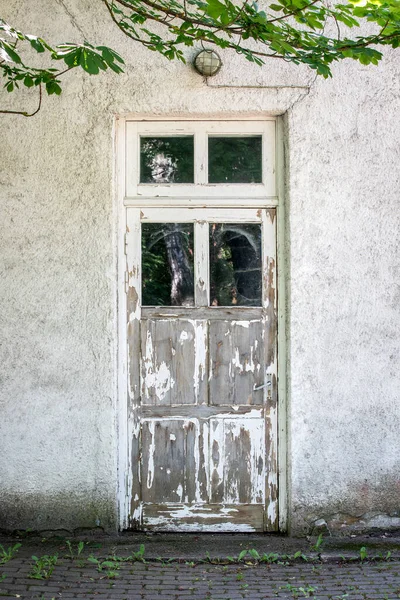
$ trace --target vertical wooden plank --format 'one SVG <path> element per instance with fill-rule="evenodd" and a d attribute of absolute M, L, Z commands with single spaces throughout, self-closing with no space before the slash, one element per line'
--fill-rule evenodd
<path fill-rule="evenodd" d="M 232 366 L 231 362 L 232 354 L 232 343 L 231 322 L 223 321 L 210 320 L 209 325 L 209 367 L 210 371 L 209 392 L 209 402 L 213 405 L 224 405 L 233 403 Z"/>
<path fill-rule="evenodd" d="M 195 304 L 197 307 L 209 305 L 209 223 L 205 221 L 197 221 L 195 224 L 194 236 L 195 276 Z"/>
<path fill-rule="evenodd" d="M 208 346 L 208 335 L 209 325 L 207 320 L 195 320 L 195 346 L 194 350 L 195 354 L 194 373 L 194 379 L 193 383 L 195 395 L 195 401 L 197 404 L 208 405 L 208 381 L 209 377 Z"/>
<path fill-rule="evenodd" d="M 224 419 L 210 419 L 210 503 L 219 504 L 224 501 L 224 482 L 225 447 L 224 440 L 225 436 L 224 431 Z"/>
<path fill-rule="evenodd" d="M 126 245 L 127 299 L 127 361 L 128 365 L 127 392 L 128 401 L 127 412 L 128 429 L 127 434 L 129 442 L 128 471 L 128 478 L 127 485 L 132 492 L 128 518 L 129 526 L 135 529 L 140 528 L 141 523 L 140 472 L 140 419 L 139 415 L 140 403 L 140 329 L 141 307 L 140 303 L 141 291 L 141 247 L 140 210 L 129 208 L 127 212 Z"/>
<path fill-rule="evenodd" d="M 225 457 L 224 474 L 225 486 L 224 501 L 230 504 L 236 504 L 240 503 L 247 504 L 251 503 L 252 470 L 251 457 L 251 442 L 249 429 L 244 426 L 242 420 L 234 419 L 236 420 L 225 419 L 225 433 L 224 437 L 225 451 Z"/>
<path fill-rule="evenodd" d="M 144 420 L 142 427 L 143 460 L 142 481 L 142 493 L 143 501 L 156 503 L 165 502 L 184 502 L 185 446 L 185 431 L 183 425 L 183 421 L 170 419 L 160 420 Z"/>
<path fill-rule="evenodd" d="M 170 321 L 171 330 L 170 334 L 172 342 L 172 355 L 171 369 L 175 383 L 175 385 L 171 393 L 171 403 L 180 405 L 191 404 L 195 404 L 197 400 L 195 392 L 195 384 L 194 384 L 195 370 L 196 327 L 194 321 L 185 320 L 181 320 L 176 322 Z"/>
<path fill-rule="evenodd" d="M 278 425 L 277 420 L 277 303 L 276 280 L 276 208 L 263 210 L 263 304 L 265 312 L 265 393 L 264 400 L 265 404 L 266 434 L 265 440 L 266 448 L 266 503 L 265 528 L 270 531 L 278 530 L 278 509 L 277 444 Z"/>

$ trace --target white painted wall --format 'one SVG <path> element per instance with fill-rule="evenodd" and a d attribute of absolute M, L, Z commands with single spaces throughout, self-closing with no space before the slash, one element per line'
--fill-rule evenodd
<path fill-rule="evenodd" d="M 366 524 L 396 524 L 400 483 L 399 470 L 399 275 L 400 212 L 398 206 L 400 54 L 390 50 L 379 67 L 363 67 L 349 61 L 335 68 L 333 81 L 315 80 L 313 73 L 273 61 L 260 70 L 233 56 L 225 56 L 223 70 L 206 85 L 190 66 L 170 62 L 127 41 L 112 27 L 101 5 L 95 13 L 91 0 L 38 0 L 33 11 L 28 0 L 0 0 L 1 15 L 19 28 L 43 35 L 53 42 L 87 39 L 115 47 L 127 60 L 126 74 L 91 77 L 76 73 L 66 74 L 62 97 L 46 99 L 42 111 L 33 119 L 0 116 L 1 137 L 0 246 L 3 267 L 1 293 L 0 430 L 1 447 L 0 464 L 1 527 L 66 528 L 97 525 L 112 528 L 117 524 L 116 345 L 116 251 L 117 213 L 114 189 L 114 115 L 126 113 L 155 116 L 252 116 L 286 114 L 288 327 L 289 517 L 293 533 L 308 531 L 316 519 L 324 518 L 333 529 L 349 518 L 367 513 Z M 20 101 L 23 109 L 36 105 L 36 98 L 26 94 Z M 0 93 L 2 107 L 17 100 Z M 269 88 L 284 85 L 307 86 L 313 81 L 311 88 Z M 363 520 L 353 519 L 355 527 L 363 526 Z"/>

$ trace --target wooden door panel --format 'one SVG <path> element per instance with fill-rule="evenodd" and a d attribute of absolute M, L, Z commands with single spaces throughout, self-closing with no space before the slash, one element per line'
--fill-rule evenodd
<path fill-rule="evenodd" d="M 144 503 L 159 503 L 161 498 L 164 502 L 183 504 L 197 502 L 207 502 L 207 477 L 204 456 L 204 429 L 197 419 L 174 419 L 167 418 L 142 420 L 142 499 Z M 208 445 L 208 428 L 206 434 L 206 442 Z"/>
<path fill-rule="evenodd" d="M 209 391 L 210 403 L 214 405 L 263 405 L 264 363 L 264 324 L 262 319 L 259 320 L 227 321 L 211 321 L 209 327 L 210 376 Z"/>
<path fill-rule="evenodd" d="M 261 411 L 254 411 L 253 418 L 240 417 L 234 418 L 213 418 L 210 422 L 210 439 L 211 471 L 210 475 L 211 489 L 210 498 L 212 503 L 241 504 L 263 504 L 265 496 L 265 433 L 264 420 Z"/>
<path fill-rule="evenodd" d="M 191 320 L 165 319 L 149 319 L 142 321 L 141 326 L 142 386 L 142 405 L 149 405 L 165 406 L 176 405 L 199 404 L 206 402 L 207 375 L 206 352 L 207 330 L 207 322 Z"/>

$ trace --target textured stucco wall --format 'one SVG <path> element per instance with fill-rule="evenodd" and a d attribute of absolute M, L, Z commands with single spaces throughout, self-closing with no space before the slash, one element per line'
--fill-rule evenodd
<path fill-rule="evenodd" d="M 117 210 L 114 199 L 114 114 L 198 116 L 285 114 L 286 131 L 288 332 L 288 409 L 289 519 L 293 533 L 309 531 L 314 522 L 324 518 L 330 528 L 341 530 L 342 523 L 395 525 L 400 505 L 399 432 L 399 256 L 400 226 L 398 165 L 400 76 L 399 53 L 391 52 L 378 68 L 367 68 L 348 62 L 335 68 L 333 81 L 316 80 L 307 96 L 304 89 L 234 88 L 225 86 L 307 85 L 315 79 L 312 73 L 273 61 L 260 70 L 231 55 L 224 58 L 225 66 L 209 86 L 188 66 L 169 62 L 125 40 L 110 24 L 104 11 L 95 12 L 91 0 L 38 0 L 33 11 L 26 0 L 0 0 L 1 16 L 54 42 L 87 39 L 117 48 L 127 60 L 126 75 L 107 74 L 92 78 L 74 72 L 65 76 L 65 90 L 60 98 L 46 99 L 42 111 L 33 119 L 0 116 L 2 146 L 0 204 L 2 275 L 0 321 L 1 328 L 0 395 L 0 528 L 117 527 L 116 341 L 116 234 Z M 21 97 L 21 106 L 35 106 L 36 98 Z M 2 107 L 11 101 L 0 92 Z"/>

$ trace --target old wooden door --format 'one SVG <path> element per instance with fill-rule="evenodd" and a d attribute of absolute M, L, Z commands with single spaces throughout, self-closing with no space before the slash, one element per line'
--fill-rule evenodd
<path fill-rule="evenodd" d="M 128 397 L 127 402 L 127 465 L 122 484 L 125 490 L 125 526 L 138 529 L 197 531 L 275 531 L 278 527 L 277 456 L 277 407 L 276 227 L 275 120 L 262 121 L 126 122 L 124 136 L 127 144 L 120 149 L 125 166 L 120 178 L 126 215 L 125 253 L 126 259 Z"/>
<path fill-rule="evenodd" d="M 129 342 L 132 348 L 130 368 L 138 385 L 132 464 L 137 466 L 133 482 L 133 526 L 162 530 L 245 531 L 274 531 L 277 527 L 276 429 L 276 288 L 275 280 L 276 224 L 275 209 L 131 208 L 128 212 L 128 252 L 137 284 L 129 288 L 130 308 L 137 318 L 130 319 Z M 165 291 L 160 283 L 165 270 L 171 306 L 155 306 Z M 154 281 L 154 273 L 158 268 L 159 276 Z"/>

